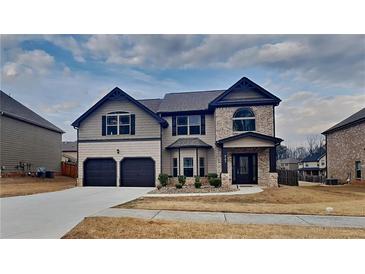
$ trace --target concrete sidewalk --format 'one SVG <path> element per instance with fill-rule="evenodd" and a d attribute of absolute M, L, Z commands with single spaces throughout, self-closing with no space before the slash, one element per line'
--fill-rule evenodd
<path fill-rule="evenodd" d="M 319 226 L 326 227 L 365 228 L 365 217 L 332 216 L 308 215 L 271 214 L 260 214 L 238 213 L 208 212 L 180 211 L 156 210 L 126 209 L 118 208 L 109 208 L 92 215 L 92 217 L 131 217 L 147 219 L 184 221 L 199 222 L 207 222 L 235 224 L 263 224 L 286 225 Z"/>

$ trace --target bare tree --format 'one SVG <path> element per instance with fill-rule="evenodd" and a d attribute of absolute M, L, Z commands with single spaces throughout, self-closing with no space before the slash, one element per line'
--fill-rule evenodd
<path fill-rule="evenodd" d="M 312 155 L 318 152 L 319 151 L 324 149 L 324 140 L 323 136 L 319 135 L 309 135 L 311 136 L 307 136 L 306 143 L 307 141 L 307 146 L 308 154 L 311 155 Z"/>

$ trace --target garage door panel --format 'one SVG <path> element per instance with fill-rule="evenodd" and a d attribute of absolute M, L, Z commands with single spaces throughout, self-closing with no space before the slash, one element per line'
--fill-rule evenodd
<path fill-rule="evenodd" d="M 97 158 L 93 159 L 87 159 L 84 164 L 84 186 L 116 186 L 116 163 L 114 159 L 106 158 Z"/>
<path fill-rule="evenodd" d="M 121 169 L 121 186 L 138 187 L 151 187 L 155 186 L 155 162 L 150 158 L 128 158 L 122 160 L 120 165 Z"/>

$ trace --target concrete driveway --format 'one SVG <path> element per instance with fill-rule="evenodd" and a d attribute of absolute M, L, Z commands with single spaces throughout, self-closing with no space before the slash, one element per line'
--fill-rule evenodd
<path fill-rule="evenodd" d="M 135 199 L 145 194 L 153 188 L 137 188 L 103 187 L 78 187 L 61 191 L 23 196 L 4 198 L 0 198 L 0 207 L 1 211 L 0 238 L 60 238 L 77 224 L 84 218 L 109 207 Z"/>

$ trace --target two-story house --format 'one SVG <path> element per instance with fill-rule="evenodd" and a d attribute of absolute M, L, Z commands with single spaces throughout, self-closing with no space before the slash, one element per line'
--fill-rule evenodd
<path fill-rule="evenodd" d="M 210 173 L 216 173 L 221 176 L 223 184 L 258 184 L 264 186 L 277 186 L 276 159 L 276 146 L 283 140 L 275 136 L 275 106 L 279 105 L 280 99 L 245 77 L 226 90 L 204 91 L 166 94 L 163 99 L 136 100 L 117 87 L 112 90 L 72 124 L 77 130 L 79 185 L 88 186 L 156 186 L 159 173 L 165 173 L 175 178 L 180 175 L 185 175 L 189 184 L 196 175 L 203 177 Z"/>
<path fill-rule="evenodd" d="M 306 157 L 298 163 L 298 168 L 300 179 L 300 180 L 309 181 L 320 181 L 325 179 L 326 173 L 326 153 L 325 149 L 320 149 L 319 151 L 313 154 Z"/>

